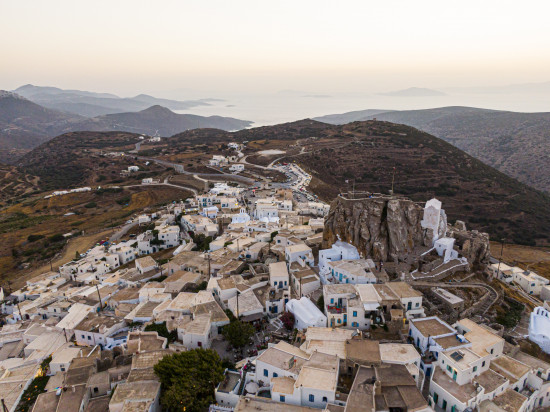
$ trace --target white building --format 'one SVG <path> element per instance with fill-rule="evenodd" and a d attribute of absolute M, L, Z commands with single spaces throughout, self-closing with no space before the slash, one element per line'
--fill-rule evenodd
<path fill-rule="evenodd" d="M 312 249 L 304 243 L 300 243 L 302 244 L 298 244 L 285 247 L 285 259 L 289 267 L 293 262 L 297 262 L 303 265 L 305 264 L 310 266 L 314 266 L 314 259 Z"/>
<path fill-rule="evenodd" d="M 271 287 L 279 289 L 288 289 L 289 285 L 289 275 L 286 263 L 283 261 L 282 262 L 270 263 L 269 268 L 270 283 Z"/>
<path fill-rule="evenodd" d="M 360 259 L 356 260 L 348 260 L 330 261 L 326 264 L 325 279 L 328 283 L 341 283 L 360 284 L 377 283 L 377 278 L 372 271 L 375 267 L 374 262 L 370 259 Z"/>
<path fill-rule="evenodd" d="M 535 343 L 545 352 L 550 354 L 550 312 L 542 307 L 536 307 L 533 311 L 530 316 L 529 331 L 529 339 Z"/>
<path fill-rule="evenodd" d="M 326 327 L 327 323 L 327 318 L 308 297 L 303 297 L 299 300 L 291 299 L 286 305 L 287 310 L 293 314 L 295 318 L 295 328 L 302 330 L 311 327 Z"/>
<path fill-rule="evenodd" d="M 444 237 L 443 238 L 437 239 L 434 244 L 434 247 L 440 257 L 441 255 L 444 259 L 444 264 L 454 259 L 458 259 L 458 252 L 454 248 L 455 238 Z"/>
<path fill-rule="evenodd" d="M 319 250 L 319 268 L 322 278 L 328 270 L 327 266 L 328 262 L 333 262 L 343 260 L 354 260 L 361 259 L 356 247 L 348 243 L 339 240 L 334 243 L 330 249 Z"/>
<path fill-rule="evenodd" d="M 238 163 L 230 166 L 229 169 L 230 171 L 236 173 L 244 171 L 245 167 L 244 168 L 244 164 L 238 164 Z"/>
<path fill-rule="evenodd" d="M 513 282 L 522 288 L 528 294 L 537 296 L 541 294 L 542 287 L 550 284 L 549 280 L 540 276 L 533 272 L 526 270 L 515 270 L 513 273 Z"/>
<path fill-rule="evenodd" d="M 182 342 L 186 349 L 190 350 L 191 349 L 202 348 L 206 349 L 210 348 L 212 340 L 211 326 L 211 319 L 209 314 L 197 316 L 192 320 L 182 324 L 177 329 L 178 337 Z"/>

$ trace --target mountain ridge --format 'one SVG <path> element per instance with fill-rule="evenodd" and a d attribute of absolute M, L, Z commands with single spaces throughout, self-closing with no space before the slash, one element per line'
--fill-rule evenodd
<path fill-rule="evenodd" d="M 157 131 L 165 136 L 170 136 L 199 126 L 220 128 L 224 130 L 236 130 L 250 126 L 251 122 L 234 118 L 218 116 L 211 116 L 207 117 L 188 114 L 178 114 L 165 107 L 158 105 L 152 105 L 141 111 L 109 114 L 92 118 L 71 114 L 41 106 L 24 97 L 12 92 L 0 91 L 0 162 L 15 163 L 19 157 L 33 148 L 54 137 L 67 132 L 76 131 L 130 131 L 136 133 L 153 135 Z"/>
<path fill-rule="evenodd" d="M 317 117 L 314 119 L 332 124 L 344 124 L 350 121 L 383 120 L 415 127 L 443 139 L 488 164 L 528 185 L 544 191 L 550 191 L 550 163 L 546 154 L 550 152 L 550 112 L 528 113 L 496 110 L 462 106 L 449 106 L 430 109 L 394 111 L 372 114 L 369 110 Z"/>

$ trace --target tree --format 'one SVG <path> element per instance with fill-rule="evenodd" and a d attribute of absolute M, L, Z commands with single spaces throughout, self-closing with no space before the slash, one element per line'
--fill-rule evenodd
<path fill-rule="evenodd" d="M 254 333 L 254 329 L 252 325 L 242 322 L 239 320 L 234 320 L 224 327 L 223 332 L 224 337 L 230 342 L 232 346 L 239 348 L 245 346 Z"/>
<path fill-rule="evenodd" d="M 317 300 L 316 304 L 320 311 L 324 313 L 325 309 L 324 306 L 324 297 L 325 296 L 321 295 L 320 296 Z"/>
<path fill-rule="evenodd" d="M 293 314 L 290 312 L 286 311 L 281 315 L 280 319 L 283 324 L 288 331 L 293 330 L 295 322 L 295 318 Z"/>
<path fill-rule="evenodd" d="M 168 331 L 166 324 L 166 322 L 163 322 L 158 324 L 157 323 L 153 323 L 148 325 L 144 328 L 144 331 L 156 331 L 159 336 L 162 337 L 167 338 L 169 344 L 177 340 L 177 331 Z"/>
<path fill-rule="evenodd" d="M 215 401 L 214 390 L 218 383 L 223 380 L 224 370 L 220 356 L 212 349 L 194 349 L 192 350 L 178 353 L 164 357 L 158 364 L 154 366 L 154 370 L 161 383 L 161 402 L 163 410 L 195 412 L 201 412 L 207 409 L 209 405 Z"/>
<path fill-rule="evenodd" d="M 278 231 L 275 231 L 271 233 L 270 236 L 270 243 L 273 242 L 274 238 L 278 235 Z"/>

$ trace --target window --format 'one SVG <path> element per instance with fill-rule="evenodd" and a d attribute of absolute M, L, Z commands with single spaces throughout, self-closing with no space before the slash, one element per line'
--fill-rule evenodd
<path fill-rule="evenodd" d="M 353 311 L 353 317 L 357 317 L 357 311 Z"/>
<path fill-rule="evenodd" d="M 328 403 L 328 401 L 327 397 L 323 397 L 322 400 L 322 401 L 326 403 L 327 401 Z"/>
<path fill-rule="evenodd" d="M 85 335 L 81 335 L 82 339 L 85 339 Z"/>
<path fill-rule="evenodd" d="M 493 354 L 494 350 L 495 349 L 491 349 L 490 353 Z"/>
<path fill-rule="evenodd" d="M 91 340 L 91 337 L 89 336 L 86 338 L 89 340 Z"/>
<path fill-rule="evenodd" d="M 285 403 L 285 396 L 284 395 L 280 395 L 280 402 Z"/>
<path fill-rule="evenodd" d="M 484 367 L 486 362 L 484 360 L 482 363 L 482 367 Z"/>
<path fill-rule="evenodd" d="M 309 402 L 313 403 L 315 400 L 315 398 L 313 394 L 310 394 L 309 397 Z"/>
<path fill-rule="evenodd" d="M 338 319 L 337 322 L 339 325 L 341 323 L 341 319 Z"/>
<path fill-rule="evenodd" d="M 477 370 L 477 366 L 474 366 L 473 368 L 473 372 L 476 372 Z"/>
<path fill-rule="evenodd" d="M 273 374 L 274 379 L 276 377 L 278 377 L 278 375 L 275 371 Z"/>
<path fill-rule="evenodd" d="M 452 372 L 452 369 L 448 364 L 447 369 L 449 372 Z"/>
<path fill-rule="evenodd" d="M 416 305 L 416 307 L 419 307 L 420 305 L 421 304 L 417 302 Z"/>
<path fill-rule="evenodd" d="M 274 285 L 276 286 L 277 285 L 277 281 L 274 281 Z"/>
<path fill-rule="evenodd" d="M 266 369 L 264 369 L 264 376 L 267 377 L 269 376 L 269 371 Z"/>

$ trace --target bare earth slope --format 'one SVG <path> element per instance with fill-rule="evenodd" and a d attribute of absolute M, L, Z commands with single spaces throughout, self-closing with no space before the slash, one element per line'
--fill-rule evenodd
<path fill-rule="evenodd" d="M 409 125 L 425 131 L 445 140 L 491 166 L 519 180 L 540 190 L 550 191 L 550 124 L 550 113 L 522 113 L 490 110 L 467 107 L 446 107 L 434 109 L 401 111 L 389 111 L 385 113 L 373 113 L 369 110 L 346 113 L 339 115 L 324 116 L 316 119 L 333 124 L 343 124 L 350 121 L 376 119 Z"/>

